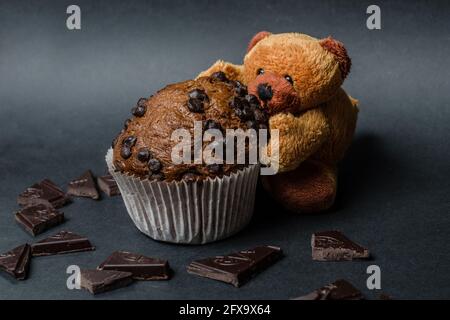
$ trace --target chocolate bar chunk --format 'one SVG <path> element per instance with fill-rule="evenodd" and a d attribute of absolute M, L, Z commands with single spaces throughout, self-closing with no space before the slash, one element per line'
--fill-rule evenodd
<path fill-rule="evenodd" d="M 322 232 L 319 232 L 312 235 L 311 243 L 312 249 L 312 259 L 318 261 L 337 261 L 359 259 L 369 258 L 369 250 L 355 243 L 349 239 L 339 231 L 326 231 Z"/>
<path fill-rule="evenodd" d="M 321 288 L 316 290 L 313 292 L 304 296 L 293 299 L 294 300 L 360 300 L 364 299 L 363 294 L 351 284 L 345 280 L 340 279 L 333 283 Z"/>
<path fill-rule="evenodd" d="M 37 183 L 28 188 L 22 193 L 18 197 L 17 201 L 19 205 L 24 206 L 43 204 L 51 206 L 55 208 L 59 208 L 63 206 L 70 201 L 69 199 L 63 191 L 49 179 L 45 179 L 39 183 Z"/>
<path fill-rule="evenodd" d="M 81 270 L 80 275 L 80 286 L 93 294 L 103 293 L 104 292 L 113 290 L 127 286 L 133 282 L 132 273 L 112 270 Z"/>
<path fill-rule="evenodd" d="M 170 276 L 170 269 L 167 261 L 144 256 L 143 255 L 122 251 L 115 252 L 102 263 L 98 268 L 100 270 L 113 270 L 129 272 L 133 273 L 133 278 L 137 280 L 167 280 Z"/>
<path fill-rule="evenodd" d="M 62 223 L 64 220 L 64 214 L 60 212 L 53 208 L 43 204 L 39 204 L 37 205 L 31 206 L 23 208 L 23 209 L 15 214 L 16 221 L 28 232 L 34 236 L 39 234 L 52 227 Z"/>
<path fill-rule="evenodd" d="M 70 195 L 80 197 L 86 197 L 91 198 L 95 200 L 99 199 L 99 193 L 96 187 L 95 181 L 91 171 L 87 170 L 83 175 L 76 179 L 69 182 L 68 189 L 67 193 Z"/>
<path fill-rule="evenodd" d="M 112 196 L 120 195 L 120 192 L 116 182 L 115 182 L 114 178 L 110 175 L 106 175 L 97 178 L 97 183 L 100 189 L 106 194 L 111 197 Z"/>
<path fill-rule="evenodd" d="M 0 255 L 0 269 L 6 272 L 11 275 L 18 280 L 23 280 L 27 278 L 28 274 L 31 257 L 31 252 L 29 244 L 25 244 L 15 248 L 10 251 Z"/>
<path fill-rule="evenodd" d="M 271 246 L 260 246 L 250 250 L 246 250 L 224 256 L 218 256 L 192 262 L 187 269 L 189 273 L 232 284 L 236 287 L 240 286 L 252 277 L 269 266 L 282 257 L 282 251 L 280 248 Z"/>
<path fill-rule="evenodd" d="M 77 252 L 86 251 L 91 251 L 96 249 L 87 238 L 68 231 L 61 231 L 61 232 L 40 241 L 31 245 L 32 256 L 44 256 Z"/>

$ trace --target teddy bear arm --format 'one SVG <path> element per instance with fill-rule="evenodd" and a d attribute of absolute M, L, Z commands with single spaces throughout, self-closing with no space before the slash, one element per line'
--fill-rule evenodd
<path fill-rule="evenodd" d="M 241 65 L 237 65 L 221 60 L 217 60 L 211 67 L 204 71 L 200 73 L 197 77 L 198 78 L 206 76 L 211 76 L 213 73 L 221 71 L 225 73 L 228 79 L 242 82 L 242 72 L 243 68 Z"/>
<path fill-rule="evenodd" d="M 270 129 L 279 129 L 279 172 L 291 171 L 295 169 L 305 160 L 318 150 L 323 143 L 327 138 L 329 134 L 329 127 L 326 117 L 320 109 L 314 109 L 304 113 L 300 116 L 296 117 L 291 114 L 280 114 L 275 116 L 270 119 Z"/>

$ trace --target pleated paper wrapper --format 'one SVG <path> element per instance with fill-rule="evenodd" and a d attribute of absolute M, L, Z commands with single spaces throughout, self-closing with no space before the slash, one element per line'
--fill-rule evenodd
<path fill-rule="evenodd" d="M 226 238 L 238 232 L 248 224 L 253 214 L 256 187 L 259 173 L 259 165 L 251 165 L 228 176 L 209 178 L 197 182 L 175 181 L 171 182 L 159 181 L 153 181 L 115 171 L 113 163 L 113 150 L 109 149 L 106 158 L 109 171 L 116 181 L 128 212 L 136 227 L 143 233 L 156 240 L 174 243 L 187 244 L 203 244 Z"/>

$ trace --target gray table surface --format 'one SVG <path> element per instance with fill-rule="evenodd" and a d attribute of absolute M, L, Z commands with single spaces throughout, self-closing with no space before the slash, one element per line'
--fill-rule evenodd
<path fill-rule="evenodd" d="M 365 26 L 367 1 L 244 1 L 75 1 L 82 8 L 82 31 L 68 31 L 65 27 L 65 9 L 72 1 L 0 1 L 0 253 L 23 243 L 41 239 L 59 230 L 67 229 L 88 236 L 97 247 L 97 251 L 33 259 L 29 280 L 17 282 L 4 275 L 0 275 L 0 299 L 92 299 L 86 291 L 71 291 L 66 288 L 66 267 L 74 263 L 82 267 L 94 267 L 115 250 L 122 249 L 168 259 L 175 272 L 173 279 L 165 282 L 139 282 L 129 287 L 96 297 L 108 299 L 286 299 L 303 294 L 339 278 L 349 279 L 371 299 L 381 292 L 366 289 L 366 267 L 372 263 L 380 266 L 382 273 L 382 290 L 396 298 L 450 298 L 450 257 L 448 248 L 450 220 L 450 148 L 449 67 L 450 63 L 449 4 L 444 1 L 377 1 L 382 10 L 382 30 L 370 31 Z M 343 87 L 360 101 L 360 117 L 354 142 L 340 170 L 339 193 L 336 208 L 328 214 L 301 216 L 286 213 L 259 190 L 253 221 L 245 230 L 230 239 L 204 246 L 181 246 L 155 242 L 139 232 L 130 221 L 120 197 L 98 201 L 77 199 L 63 210 L 68 218 L 66 223 L 33 239 L 14 222 L 13 214 L 17 208 L 16 197 L 26 186 L 47 177 L 63 186 L 90 167 L 98 175 L 105 171 L 104 156 L 112 138 L 120 129 L 132 106 L 139 97 L 149 95 L 166 84 L 191 78 L 220 57 L 239 64 L 251 35 L 265 29 L 275 32 L 297 31 L 320 37 L 331 35 L 345 43 L 353 60 L 353 70 Z M 186 274 L 185 267 L 192 259 L 227 253 L 261 244 L 280 245 L 287 255 L 284 259 L 239 289 L 217 282 Z M 331 228 L 338 229 L 372 250 L 373 261 L 333 263 L 319 263 L 311 261 L 309 241 L 312 232 Z"/>

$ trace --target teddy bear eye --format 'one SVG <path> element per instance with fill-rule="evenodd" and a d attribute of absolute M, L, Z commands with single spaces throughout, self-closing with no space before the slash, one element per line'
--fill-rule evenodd
<path fill-rule="evenodd" d="M 291 76 L 287 75 L 285 75 L 285 79 L 292 85 L 293 85 L 293 78 L 292 80 Z"/>
<path fill-rule="evenodd" d="M 259 68 L 257 71 L 257 75 L 261 75 L 264 74 L 264 69 L 263 68 Z"/>

